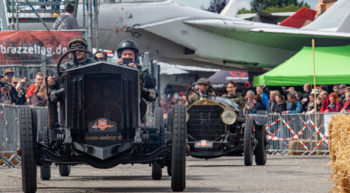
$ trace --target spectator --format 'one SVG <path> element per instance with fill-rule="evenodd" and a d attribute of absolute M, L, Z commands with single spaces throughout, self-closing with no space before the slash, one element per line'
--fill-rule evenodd
<path fill-rule="evenodd" d="M 249 109 L 250 106 L 253 106 L 253 102 L 255 95 L 254 91 L 252 90 L 248 90 L 245 97 L 244 96 L 246 104 L 245 108 L 248 109 Z"/>
<path fill-rule="evenodd" d="M 288 93 L 289 95 L 287 88 L 284 86 L 281 87 L 282 93 L 281 94 L 285 97 L 283 98 L 287 98 Z"/>
<path fill-rule="evenodd" d="M 320 111 L 321 113 L 325 113 L 326 109 L 327 109 L 328 103 L 329 102 L 328 99 L 328 92 L 326 91 L 321 91 L 320 96 L 320 98 L 322 102 L 321 105 L 322 103 Z"/>
<path fill-rule="evenodd" d="M 45 85 L 39 85 L 41 86 L 37 86 L 35 90 L 33 95 L 30 96 L 29 101 L 29 105 L 32 106 L 46 106 L 47 104 L 47 91 Z"/>
<path fill-rule="evenodd" d="M 273 112 L 276 113 L 282 114 L 282 112 L 287 110 L 285 101 L 283 100 L 283 96 L 281 94 L 277 93 L 275 96 L 275 101 L 276 105 L 275 105 L 276 107 Z"/>
<path fill-rule="evenodd" d="M 333 84 L 333 92 L 335 93 L 339 96 L 340 95 L 339 88 L 339 84 L 335 84 L 334 86 Z"/>
<path fill-rule="evenodd" d="M 262 101 L 262 102 L 265 106 L 267 110 L 268 108 L 269 100 L 267 94 L 263 92 L 263 88 L 262 86 L 258 86 L 257 85 L 256 90 L 257 95 L 261 95 Z"/>
<path fill-rule="evenodd" d="M 303 87 L 304 93 L 302 94 L 302 98 L 300 99 L 302 104 L 304 112 L 305 111 L 307 111 L 309 101 L 309 97 L 311 90 L 311 85 L 310 83 L 306 83 L 306 85 L 305 83 Z"/>
<path fill-rule="evenodd" d="M 17 104 L 17 99 L 18 93 L 16 89 L 17 83 L 18 83 L 18 79 L 14 77 L 13 76 L 10 89 L 9 93 L 11 98 L 11 103 L 16 104 Z"/>
<path fill-rule="evenodd" d="M 13 76 L 14 78 L 14 72 L 9 68 L 7 69 L 6 69 L 4 73 L 3 82 L 11 83 L 12 81 Z"/>
<path fill-rule="evenodd" d="M 345 91 L 346 85 L 344 84 L 340 84 L 338 87 L 339 92 L 339 96 L 341 99 L 344 105 L 345 103 Z"/>
<path fill-rule="evenodd" d="M 336 93 L 331 93 L 329 96 L 329 102 L 325 111 L 326 113 L 331 112 L 340 112 L 341 108 L 342 108 L 342 104 L 341 100 Z"/>
<path fill-rule="evenodd" d="M 279 91 L 275 90 L 273 91 L 271 91 L 269 96 L 269 100 L 268 111 L 269 113 L 274 112 L 276 112 L 277 104 L 276 106 L 275 96 L 279 94 Z"/>
<path fill-rule="evenodd" d="M 26 102 L 26 91 L 24 87 L 26 83 L 26 78 L 22 78 L 17 84 L 16 87 L 17 95 L 16 99 L 17 97 L 16 104 L 19 105 L 24 105 Z"/>
<path fill-rule="evenodd" d="M 101 51 L 97 51 L 96 53 L 95 51 L 94 57 L 96 61 L 107 61 L 107 54 L 106 53 Z"/>
<path fill-rule="evenodd" d="M 313 92 L 316 92 L 316 97 L 317 99 L 318 97 L 319 92 L 317 88 L 316 90 L 314 90 L 310 93 L 309 98 L 309 100 L 306 111 L 308 113 L 314 113 L 315 111 L 315 102 L 316 102 L 314 97 L 315 95 L 314 95 L 315 93 Z M 316 107 L 318 110 L 319 108 Z M 318 105 L 317 103 L 316 106 Z"/>
<path fill-rule="evenodd" d="M 34 94 L 34 92 L 37 86 L 40 86 L 44 84 L 44 77 L 42 73 L 43 72 L 38 72 L 35 77 L 34 82 L 36 82 L 28 87 L 30 88 L 28 88 L 26 97 L 28 100 L 30 96 Z"/>
<path fill-rule="evenodd" d="M 296 94 L 294 93 L 296 92 L 294 87 L 289 87 L 288 89 L 288 93 Z M 288 95 L 287 94 L 287 96 L 288 96 Z"/>
<path fill-rule="evenodd" d="M 298 100 L 297 99 L 296 95 L 292 93 L 289 93 L 287 97 L 288 98 L 287 107 L 287 111 L 284 111 L 283 114 L 292 114 L 301 113 L 302 109 L 302 106 L 300 101 Z"/>
<path fill-rule="evenodd" d="M 350 112 L 350 92 L 349 92 L 345 94 L 345 103 L 341 111 L 342 112 Z"/>
<path fill-rule="evenodd" d="M 65 8 L 65 13 L 59 16 L 56 20 L 53 26 L 53 29 L 56 30 L 61 30 L 74 29 L 78 29 L 79 27 L 79 26 L 76 19 L 73 15 L 74 11 L 74 6 L 70 3 L 69 2 Z"/>
<path fill-rule="evenodd" d="M 323 91 L 327 91 L 328 94 L 328 86 L 326 85 L 320 85 L 320 90 L 321 94 Z"/>
<path fill-rule="evenodd" d="M 11 104 L 11 98 L 9 93 L 10 87 L 11 86 L 7 83 L 3 83 L 1 84 L 1 88 L 0 90 L 1 94 L 0 103 L 7 104 Z"/>
<path fill-rule="evenodd" d="M 258 110 L 259 111 L 265 111 L 267 110 L 265 104 L 262 103 L 262 98 L 260 94 L 256 94 L 258 95 L 254 96 L 252 104 L 249 106 L 248 110 L 248 114 L 256 114 Z"/>

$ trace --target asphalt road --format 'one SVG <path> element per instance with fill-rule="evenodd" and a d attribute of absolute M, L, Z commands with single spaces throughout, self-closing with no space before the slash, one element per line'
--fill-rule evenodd
<path fill-rule="evenodd" d="M 328 157 L 324 156 L 301 157 L 297 156 L 275 156 L 269 155 L 266 166 L 244 166 L 242 157 L 224 157 L 217 159 L 204 160 L 192 158 L 187 158 L 187 182 L 186 192 L 257 192 L 261 193 L 304 192 L 302 193 L 310 192 L 325 193 L 329 192 L 332 184 L 329 177 L 331 171 L 326 166 L 328 162 Z M 38 192 L 62 192 L 66 193 L 71 192 L 73 193 L 80 192 L 171 192 L 170 185 L 170 178 L 166 174 L 166 168 L 163 169 L 163 178 L 159 181 L 155 181 L 151 179 L 151 168 L 147 165 L 123 165 L 110 169 L 97 169 L 84 165 L 72 167 L 71 174 L 69 177 L 60 177 L 56 166 L 52 166 L 52 177 L 50 181 L 42 181 L 38 175 Z M 5 167 L 0 169 L 0 192 L 21 192 L 21 171 L 20 167 L 14 168 L 9 168 Z"/>

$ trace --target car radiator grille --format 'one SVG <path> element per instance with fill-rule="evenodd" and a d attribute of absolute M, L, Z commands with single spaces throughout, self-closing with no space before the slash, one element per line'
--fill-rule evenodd
<path fill-rule="evenodd" d="M 190 117 L 187 123 L 187 127 L 188 135 L 190 135 L 190 139 L 194 137 L 194 140 L 214 140 L 216 139 L 225 132 L 225 125 L 222 123 L 220 115 L 222 113 L 223 109 L 219 106 L 192 106 L 188 111 Z"/>

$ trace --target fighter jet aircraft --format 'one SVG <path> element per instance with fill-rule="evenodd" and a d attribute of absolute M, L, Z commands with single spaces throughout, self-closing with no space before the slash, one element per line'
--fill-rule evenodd
<path fill-rule="evenodd" d="M 148 51 L 154 59 L 166 62 L 200 66 L 223 67 L 232 67 L 249 69 L 256 68 L 270 68 L 280 64 L 294 54 L 304 46 L 310 46 L 312 37 L 316 42 L 316 46 L 325 46 L 344 45 L 350 43 L 350 0 L 340 0 L 324 14 L 320 16 L 313 22 L 307 26 L 299 29 L 242 20 L 222 14 L 217 14 L 202 10 L 189 7 L 167 0 L 135 1 L 101 5 L 99 18 L 99 44 L 107 49 L 115 50 L 118 43 L 124 39 L 131 39 L 137 42 L 142 51 Z"/>
<path fill-rule="evenodd" d="M 104 49 L 115 50 L 120 40 L 129 39 L 135 40 L 140 48 L 141 52 L 149 52 L 152 58 L 164 62 L 197 66 L 221 68 L 253 69 L 270 68 L 277 66 L 289 58 L 304 46 L 311 46 L 311 39 L 315 39 L 317 46 L 327 46 L 344 45 L 350 43 L 350 0 L 340 0 L 326 12 L 309 25 L 300 29 L 243 20 L 230 16 L 229 10 L 235 10 L 231 7 L 221 14 L 212 13 L 207 11 L 185 6 L 169 0 L 122 0 L 117 3 L 100 5 L 98 20 L 99 24 L 98 37 L 99 47 Z M 79 10 L 77 18 L 81 26 L 82 10 Z M 236 3 L 229 2 L 230 7 Z"/>

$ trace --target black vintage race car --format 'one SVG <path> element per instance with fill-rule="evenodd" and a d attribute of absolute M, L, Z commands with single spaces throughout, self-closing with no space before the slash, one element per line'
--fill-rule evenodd
<path fill-rule="evenodd" d="M 40 166 L 41 180 L 49 180 L 51 175 L 50 167 L 52 163 L 58 165 L 61 176 L 69 176 L 71 165 L 82 164 L 87 164 L 97 168 L 110 168 L 122 164 L 132 164 L 139 163 L 152 165 L 152 178 L 159 181 L 162 176 L 162 167 L 167 166 L 171 176 L 171 187 L 173 191 L 183 191 L 185 187 L 185 161 L 186 135 L 184 121 L 185 107 L 180 105 L 173 108 L 174 126 L 170 134 L 163 126 L 163 110 L 158 108 L 155 112 L 155 128 L 146 128 L 141 119 L 141 109 L 139 105 L 143 104 L 140 95 L 141 90 L 139 80 L 140 72 L 136 69 L 103 62 L 98 62 L 74 68 L 60 72 L 61 60 L 71 53 L 75 56 L 76 51 L 88 51 L 78 49 L 67 52 L 60 59 L 57 66 L 57 70 L 61 81 L 61 89 L 49 93 L 48 118 L 48 126 L 42 129 L 38 128 L 39 117 L 35 111 L 29 107 L 22 108 L 20 115 L 20 132 L 22 167 L 22 183 L 24 193 L 36 192 L 37 186 L 37 166 Z"/>
<path fill-rule="evenodd" d="M 203 159 L 215 158 L 223 156 L 239 156 L 244 155 L 244 164 L 248 166 L 252 165 L 254 153 L 255 155 L 255 160 L 257 165 L 265 165 L 266 161 L 266 136 L 264 126 L 267 116 L 266 114 L 245 116 L 243 114 L 243 109 L 231 99 L 216 96 L 216 92 L 214 88 L 209 85 L 209 93 L 212 93 L 212 96 L 204 97 L 187 107 L 186 112 L 187 137 L 187 151 L 188 155 L 198 158 L 205 158 Z M 187 101 L 190 95 L 194 94 L 199 96 L 197 84 L 193 84 L 188 90 L 187 95 Z M 168 119 L 166 124 L 170 127 L 174 124 L 170 123 L 172 119 Z M 167 114 L 171 117 L 174 110 Z"/>

